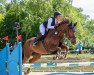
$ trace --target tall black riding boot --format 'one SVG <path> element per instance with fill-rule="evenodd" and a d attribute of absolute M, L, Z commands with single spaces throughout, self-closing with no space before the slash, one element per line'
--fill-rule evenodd
<path fill-rule="evenodd" d="M 40 39 L 41 41 L 44 36 L 40 34 L 35 38 L 35 40 L 33 44 L 34 46 L 37 45 L 38 41 L 39 41 Z"/>

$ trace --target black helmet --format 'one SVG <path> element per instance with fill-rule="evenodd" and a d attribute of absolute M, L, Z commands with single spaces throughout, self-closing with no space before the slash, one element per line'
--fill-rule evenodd
<path fill-rule="evenodd" d="M 55 17 L 61 15 L 62 15 L 59 11 L 55 11 L 54 16 Z"/>

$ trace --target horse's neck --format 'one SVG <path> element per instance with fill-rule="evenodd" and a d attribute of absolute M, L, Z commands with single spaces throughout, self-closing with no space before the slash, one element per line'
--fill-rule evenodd
<path fill-rule="evenodd" d="M 46 39 L 50 39 L 50 37 L 53 37 L 55 32 L 55 29 L 50 29 L 47 35 L 46 34 Z"/>
<path fill-rule="evenodd" d="M 50 45 L 53 44 L 58 44 L 62 37 L 60 37 L 60 32 L 59 34 L 58 32 L 59 35 L 57 35 L 55 34 L 56 30 L 54 28 L 53 30 L 49 30 L 48 34 L 47 34 L 45 39 L 44 40 L 45 43 L 49 45 L 50 43 Z"/>
<path fill-rule="evenodd" d="M 59 26 L 56 31 L 56 29 L 50 29 L 47 35 L 46 36 L 45 41 L 46 43 L 50 40 L 54 41 L 55 39 L 55 41 L 58 40 L 62 41 L 60 40 L 64 41 L 64 35 L 66 30 L 67 32 L 68 28 L 66 25 L 62 25 L 64 26 L 62 27 Z M 58 35 L 55 35 L 55 32 L 58 32 Z M 62 30 L 62 28 L 63 28 L 63 29 Z M 52 38 L 54 39 L 51 39 Z M 51 41 L 50 42 L 51 44 Z"/>

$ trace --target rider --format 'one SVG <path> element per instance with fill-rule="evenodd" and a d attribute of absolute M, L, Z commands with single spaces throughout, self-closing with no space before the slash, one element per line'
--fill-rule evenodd
<path fill-rule="evenodd" d="M 40 32 L 40 33 L 35 40 L 33 44 L 34 45 L 36 45 L 37 44 L 39 40 L 41 40 L 45 37 L 45 33 L 50 29 L 54 29 L 56 25 L 57 26 L 62 20 L 62 14 L 58 11 L 57 10 L 54 14 L 54 17 L 48 18 L 48 20 L 41 24 L 39 28 Z"/>

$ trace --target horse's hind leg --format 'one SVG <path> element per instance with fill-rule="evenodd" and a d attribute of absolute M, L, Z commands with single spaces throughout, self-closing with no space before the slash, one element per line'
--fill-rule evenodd
<path fill-rule="evenodd" d="M 33 58 L 29 60 L 29 63 L 33 63 L 39 59 L 40 59 L 41 55 L 42 54 L 34 53 Z"/>
<path fill-rule="evenodd" d="M 28 59 L 29 59 L 33 52 L 30 48 L 30 47 L 28 42 L 25 42 L 25 44 L 23 46 L 22 54 L 23 64 L 26 63 L 27 63 Z"/>

